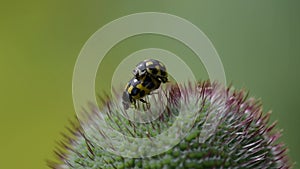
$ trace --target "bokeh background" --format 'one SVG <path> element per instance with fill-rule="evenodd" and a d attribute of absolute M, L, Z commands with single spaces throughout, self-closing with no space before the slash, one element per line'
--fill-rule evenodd
<path fill-rule="evenodd" d="M 279 1 L 281 0 L 223 1 L 200 1 L 196 0 L 184 1 L 162 1 L 158 0 L 146 1 L 135 0 L 119 1 L 97 0 L 85 1 L 62 1 L 58 0 L 46 1 L 31 0 L 23 1 L 9 1 L 1 0 L 0 11 L 0 123 L 0 169 L 40 169 L 47 168 L 45 159 L 54 159 L 53 149 L 60 138 L 60 132 L 66 132 L 65 126 L 69 126 L 68 120 L 74 118 L 75 114 L 72 101 L 72 71 L 78 55 L 85 42 L 94 32 L 107 23 L 122 16 L 138 12 L 152 11 L 169 13 L 185 18 L 200 28 L 209 38 L 217 49 L 225 68 L 228 82 L 233 84 L 237 88 L 245 88 L 250 91 L 250 96 L 261 98 L 265 111 L 273 109 L 272 121 L 279 120 L 278 127 L 284 130 L 282 139 L 289 147 L 289 155 L 294 162 L 300 162 L 300 140 L 299 125 L 300 113 L 299 109 L 300 79 L 300 1 L 294 0 Z M 133 37 L 119 44 L 108 54 L 102 68 L 110 73 L 97 76 L 104 86 L 110 84 L 113 69 L 122 58 L 132 52 L 143 48 L 158 47 L 169 50 L 181 56 L 190 55 L 178 42 L 157 36 Z M 208 76 L 200 69 L 199 74 L 199 79 L 204 79 Z M 193 61 L 186 57 L 186 61 L 194 68 Z M 297 164 L 294 168 L 300 168 Z"/>

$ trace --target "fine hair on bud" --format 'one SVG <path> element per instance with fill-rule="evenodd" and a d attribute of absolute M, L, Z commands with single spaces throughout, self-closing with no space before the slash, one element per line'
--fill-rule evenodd
<path fill-rule="evenodd" d="M 143 102 L 138 102 L 136 108 L 130 106 L 129 111 L 125 111 L 122 105 L 121 94 L 115 100 L 105 96 L 99 99 L 102 105 L 101 109 L 95 109 L 95 105 L 89 105 L 86 109 L 86 120 L 76 119 L 71 122 L 72 127 L 68 128 L 69 133 L 63 133 L 64 139 L 58 142 L 55 152 L 57 160 L 47 162 L 49 167 L 55 169 L 84 169 L 88 168 L 95 169 L 103 168 L 108 169 L 123 169 L 127 168 L 154 169 L 184 168 L 201 169 L 230 168 L 238 169 L 242 168 L 249 169 L 286 169 L 291 168 L 291 163 L 287 155 L 287 147 L 278 140 L 282 134 L 276 129 L 276 123 L 269 122 L 270 112 L 263 112 L 261 102 L 253 98 L 248 98 L 248 93 L 243 90 L 236 90 L 231 87 L 226 88 L 220 84 L 204 81 L 199 83 L 177 84 L 169 84 L 163 89 L 149 98 L 150 108 L 145 107 Z M 139 144 L 129 139 L 144 139 L 153 146 L 145 149 L 134 148 L 124 143 L 115 144 L 109 140 L 110 130 L 122 135 L 116 139 L 123 139 L 134 144 Z M 174 137 L 183 136 L 171 147 L 167 148 L 164 143 L 154 142 L 156 137 L 169 132 L 169 129 L 181 125 L 177 133 L 173 131 Z M 146 115 L 132 114 L 136 109 L 145 110 Z M 184 120 L 180 121 L 182 117 L 189 117 L 190 114 L 192 120 Z M 190 129 L 184 132 L 180 131 L 182 126 Z M 107 127 L 105 129 L 101 119 L 106 122 Z M 157 151 L 158 148 L 165 148 L 164 152 Z M 123 91 L 115 90 L 115 94 Z M 120 153 L 114 153 L 117 149 Z M 99 146 L 105 144 L 106 146 Z"/>

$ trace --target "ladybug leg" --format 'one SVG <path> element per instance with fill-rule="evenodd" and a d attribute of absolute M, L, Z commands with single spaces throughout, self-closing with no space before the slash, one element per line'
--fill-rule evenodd
<path fill-rule="evenodd" d="M 132 104 L 136 110 L 137 107 L 136 104 L 136 100 L 132 99 Z"/>
<path fill-rule="evenodd" d="M 150 109 L 150 103 L 148 101 L 146 104 L 147 109 Z"/>
<path fill-rule="evenodd" d="M 144 100 L 145 99 L 140 99 L 140 101 L 146 104 L 147 109 L 151 108 L 150 107 L 150 103 Z"/>
<path fill-rule="evenodd" d="M 144 99 L 140 99 L 141 102 L 146 103 L 147 103 Z"/>
<path fill-rule="evenodd" d="M 147 110 L 150 109 L 150 105 L 149 98 L 150 97 L 146 96 L 146 100 L 147 100 L 146 106 Z"/>

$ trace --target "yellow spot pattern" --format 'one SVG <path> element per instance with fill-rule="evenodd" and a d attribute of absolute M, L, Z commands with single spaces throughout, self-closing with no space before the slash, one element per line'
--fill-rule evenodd
<path fill-rule="evenodd" d="M 130 95 L 133 88 L 133 86 L 130 86 L 127 91 L 128 91 L 129 94 L 130 92 Z"/>
<path fill-rule="evenodd" d="M 151 61 L 147 62 L 146 61 L 146 66 L 152 65 L 154 63 Z"/>
<path fill-rule="evenodd" d="M 155 68 L 158 72 L 157 75 L 161 75 L 161 70 L 159 65 L 156 65 Z"/>

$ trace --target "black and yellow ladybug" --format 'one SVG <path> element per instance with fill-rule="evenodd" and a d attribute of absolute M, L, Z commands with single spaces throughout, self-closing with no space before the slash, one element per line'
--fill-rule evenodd
<path fill-rule="evenodd" d="M 133 71 L 134 76 L 138 79 L 139 79 L 145 75 L 150 75 L 159 80 L 163 83 L 166 83 L 168 80 L 168 73 L 167 73 L 165 65 L 161 62 L 157 60 L 153 59 L 147 59 L 137 64 L 135 69 Z"/>
<path fill-rule="evenodd" d="M 128 109 L 132 104 L 136 109 L 136 100 L 138 100 L 144 103 L 146 103 L 148 108 L 149 108 L 150 105 L 142 98 L 148 95 L 153 91 L 159 88 L 161 81 L 156 78 L 152 77 L 154 76 L 149 76 L 143 75 L 145 76 L 141 76 L 138 80 L 136 77 L 134 77 L 130 80 L 126 86 L 122 96 L 123 102 L 122 102 L 125 109 Z"/>

